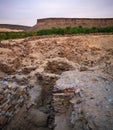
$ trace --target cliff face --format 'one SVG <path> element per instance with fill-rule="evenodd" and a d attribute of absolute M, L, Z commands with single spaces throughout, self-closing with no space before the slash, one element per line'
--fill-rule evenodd
<path fill-rule="evenodd" d="M 80 27 L 78 26 L 87 27 L 102 27 L 113 26 L 113 18 L 110 18 L 96 19 L 80 18 L 48 18 L 46 19 L 39 19 L 37 20 L 37 24 L 31 28 L 31 31 L 34 31 L 44 29 L 49 29 L 53 27 L 59 28 L 72 27 Z"/>

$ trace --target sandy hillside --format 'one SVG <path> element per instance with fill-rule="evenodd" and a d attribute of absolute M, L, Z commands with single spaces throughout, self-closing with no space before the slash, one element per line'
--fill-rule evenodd
<path fill-rule="evenodd" d="M 20 30 L 12 29 L 4 28 L 0 28 L 0 32 L 21 32 L 25 30 Z"/>

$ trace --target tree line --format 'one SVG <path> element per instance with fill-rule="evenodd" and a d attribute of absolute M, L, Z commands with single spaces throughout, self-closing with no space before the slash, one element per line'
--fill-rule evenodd
<path fill-rule="evenodd" d="M 0 40 L 13 39 L 19 38 L 23 38 L 33 36 L 46 35 L 50 35 L 54 34 L 58 35 L 73 34 L 83 34 L 98 33 L 113 33 L 113 25 L 112 27 L 108 27 L 96 28 L 98 27 L 87 28 L 80 26 L 78 27 L 72 27 L 74 28 L 70 27 L 62 28 L 57 28 L 45 29 L 34 32 L 0 32 Z"/>

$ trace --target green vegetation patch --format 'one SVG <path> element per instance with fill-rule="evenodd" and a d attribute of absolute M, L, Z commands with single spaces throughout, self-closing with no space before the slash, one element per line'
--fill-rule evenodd
<path fill-rule="evenodd" d="M 0 32 L 0 40 L 13 39 L 19 38 L 23 38 L 32 36 L 43 35 L 50 35 L 54 34 L 58 35 L 71 34 L 82 34 L 97 33 L 113 33 L 113 26 L 111 27 L 98 28 L 94 27 L 90 28 L 85 28 L 81 26 L 79 27 L 74 28 L 76 27 L 72 28 L 73 27 L 60 28 L 56 28 L 48 29 L 40 30 L 36 32 Z"/>

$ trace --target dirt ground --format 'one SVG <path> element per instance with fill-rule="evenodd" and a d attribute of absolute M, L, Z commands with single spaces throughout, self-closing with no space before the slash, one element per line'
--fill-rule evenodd
<path fill-rule="evenodd" d="M 44 63 L 46 60 L 58 57 L 63 58 L 65 58 L 71 61 L 80 65 L 92 66 L 96 66 L 101 65 L 108 62 L 112 64 L 113 63 L 112 59 L 113 49 L 113 35 L 80 35 L 76 36 L 61 36 L 41 37 L 33 37 L 24 39 L 16 40 L 9 40 L 1 41 L 0 48 L 0 58 L 1 64 L 7 65 L 10 69 L 10 65 L 12 69 L 12 73 L 21 69 L 24 71 L 24 68 L 35 68 Z M 7 68 L 6 70 L 2 70 L 8 72 Z"/>
<path fill-rule="evenodd" d="M 27 130 L 25 129 L 34 130 L 50 130 L 48 129 L 63 130 L 112 130 L 113 128 L 112 121 L 113 123 L 113 55 L 113 34 L 106 35 L 92 34 L 90 35 L 78 35 L 54 36 L 31 37 L 23 39 L 5 40 L 0 42 L 0 128 L 4 130 Z"/>

